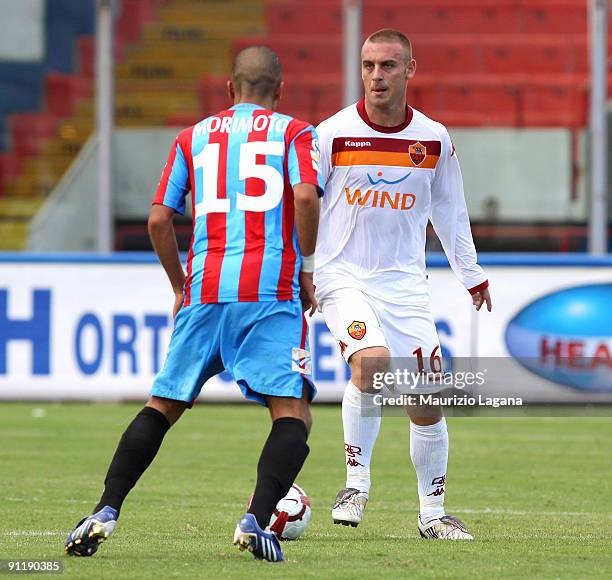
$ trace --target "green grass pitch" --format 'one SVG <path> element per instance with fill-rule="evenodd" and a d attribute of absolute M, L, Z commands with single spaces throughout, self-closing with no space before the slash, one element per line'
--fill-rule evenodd
<path fill-rule="evenodd" d="M 169 433 L 156 460 L 127 500 L 114 536 L 90 559 L 64 557 L 63 541 L 70 528 L 93 507 L 101 491 L 104 474 L 119 437 L 139 407 L 134 405 L 0 404 L 0 558 L 63 559 L 64 577 L 79 578 L 400 578 L 612 578 L 612 446 L 612 421 L 608 418 L 449 418 L 451 446 L 446 509 L 462 518 L 477 539 L 471 543 L 448 543 L 420 540 L 415 523 L 418 507 L 414 472 L 409 461 L 407 420 L 385 417 L 373 459 L 373 487 L 363 523 L 356 529 L 332 525 L 328 508 L 345 479 L 339 406 L 315 406 L 310 456 L 298 482 L 309 493 L 314 513 L 304 538 L 284 545 L 285 564 L 257 562 L 231 545 L 232 532 L 254 485 L 256 460 L 270 426 L 266 411 L 254 405 L 200 405 L 186 414 Z"/>

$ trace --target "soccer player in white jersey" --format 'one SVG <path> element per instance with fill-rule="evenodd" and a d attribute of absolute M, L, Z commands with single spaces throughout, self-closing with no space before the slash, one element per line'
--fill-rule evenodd
<path fill-rule="evenodd" d="M 485 302 L 490 312 L 492 306 L 487 279 L 477 260 L 464 198 L 462 178 L 455 150 L 445 127 L 407 105 L 407 83 L 415 75 L 416 65 L 408 37 L 397 31 L 385 28 L 369 36 L 362 48 L 362 73 L 365 95 L 361 101 L 346 108 L 319 124 L 321 167 L 326 186 L 322 203 L 315 269 L 317 296 L 323 316 L 351 369 L 351 378 L 343 395 L 342 410 L 347 474 L 346 487 L 339 492 L 331 512 L 335 523 L 357 526 L 361 520 L 370 488 L 370 462 L 381 421 L 381 408 L 375 404 L 370 373 L 389 369 L 390 357 L 419 357 L 426 363 L 439 352 L 439 341 L 430 309 L 425 267 L 426 226 L 430 219 L 453 270 L 470 295 L 477 311 Z M 444 500 L 448 454 L 448 432 L 441 407 L 407 407 L 410 422 L 410 454 L 417 475 L 420 506 L 418 528 L 423 538 L 472 540 L 472 536 L 458 519 L 445 513 Z M 369 360 L 366 374 L 363 362 Z"/>

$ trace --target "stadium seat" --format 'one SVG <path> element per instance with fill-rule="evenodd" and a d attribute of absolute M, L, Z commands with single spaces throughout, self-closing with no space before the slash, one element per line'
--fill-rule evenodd
<path fill-rule="evenodd" d="M 506 34 L 527 33 L 535 35 L 542 34 L 585 34 L 587 30 L 587 8 L 585 0 L 430 0 L 426 1 L 410 0 L 378 0 L 378 2 L 364 2 L 364 32 L 369 33 L 392 24 L 407 33 L 456 34 Z"/>
<path fill-rule="evenodd" d="M 390 23 L 410 36 L 416 34 L 464 34 L 499 33 L 507 30 L 518 32 L 521 26 L 520 13 L 517 9 L 516 3 L 503 0 L 483 0 L 476 2 L 468 0 L 444 1 L 437 0 L 424 2 L 394 0 L 380 0 L 376 2 L 366 2 L 364 8 L 364 32 L 368 34 L 378 29 L 388 27 Z"/>
<path fill-rule="evenodd" d="M 336 113 L 342 106 L 343 85 L 337 74 L 308 79 L 290 76 L 286 76 L 284 88 L 279 108 L 281 112 L 315 124 Z"/>
<path fill-rule="evenodd" d="M 45 95 L 47 112 L 59 117 L 64 117 L 69 116 L 73 113 L 75 105 L 78 101 L 90 100 L 93 95 L 93 82 L 91 78 L 55 73 L 47 75 L 45 79 Z"/>
<path fill-rule="evenodd" d="M 482 50 L 484 65 L 484 72 L 494 74 L 530 73 L 563 74 L 581 73 L 586 72 L 586 37 L 578 35 L 543 35 L 533 36 L 521 34 L 501 37 L 497 36 L 483 36 L 478 40 L 482 45 Z"/>
<path fill-rule="evenodd" d="M 577 128 L 584 127 L 587 121 L 586 116 L 588 108 L 587 96 L 588 97 L 586 80 L 574 77 L 549 79 L 544 77 L 533 77 L 521 88 L 520 97 L 520 118 L 519 125 L 526 126 L 562 126 L 570 128 Z"/>
<path fill-rule="evenodd" d="M 483 64 L 481 48 L 471 35 L 450 35 L 412 35 L 411 40 L 413 47 L 413 55 L 417 62 L 417 75 L 445 73 L 454 74 L 460 73 L 471 74 L 477 74 L 483 71 Z"/>
<path fill-rule="evenodd" d="M 5 197 L 0 199 L 0 217 L 5 218 L 20 219 L 27 218 L 34 214 L 39 209 L 43 202 L 43 199 L 39 198 L 20 198 Z"/>
<path fill-rule="evenodd" d="M 0 220 L 0 229 L 2 232 L 2 236 L 0 236 L 0 251 L 11 250 L 20 250 L 25 249 L 25 243 L 27 238 L 28 220 L 19 218 L 15 219 L 6 218 Z"/>
<path fill-rule="evenodd" d="M 320 36 L 315 39 L 309 35 L 296 37 L 292 36 L 278 36 L 267 38 L 251 38 L 239 39 L 233 43 L 233 55 L 241 50 L 254 44 L 263 44 L 278 52 L 281 57 L 284 73 L 301 75 L 310 74 L 324 74 L 330 72 L 340 72 L 342 68 L 342 50 L 341 39 L 337 37 Z"/>
<path fill-rule="evenodd" d="M 416 79 L 409 87 L 409 103 L 429 116 L 449 126 L 514 126 L 517 122 L 517 92 L 515 87 L 506 85 L 503 78 L 483 77 L 460 77 L 441 79 L 435 76 Z"/>
<path fill-rule="evenodd" d="M 19 173 L 20 170 L 21 156 L 14 152 L 9 153 L 7 152 L 0 152 L 0 197 L 6 194 L 6 186 L 9 179 L 15 179 Z"/>
<path fill-rule="evenodd" d="M 227 91 L 227 76 L 208 76 L 200 79 L 198 87 L 200 108 L 203 117 L 214 114 L 230 107 L 232 103 Z"/>
<path fill-rule="evenodd" d="M 84 76 L 89 78 L 93 78 L 95 73 L 95 40 L 93 37 L 86 36 L 78 38 L 77 42 L 77 48 L 78 54 L 77 61 L 78 63 L 77 68 L 81 76 Z"/>
<path fill-rule="evenodd" d="M 41 141 L 47 139 L 51 139 L 56 135 L 57 125 L 57 120 L 54 115 L 43 113 L 14 113 L 10 119 L 10 127 L 13 146 L 13 151 L 21 155 L 34 155 L 40 153 Z"/>
<path fill-rule="evenodd" d="M 283 0 L 269 0 L 266 4 L 266 22 L 269 36 L 296 34 L 300 35 L 309 34 L 315 34 L 319 36 L 328 35 L 340 35 L 342 31 L 342 4 L 340 0 L 301 2 L 287 2 Z"/>
<path fill-rule="evenodd" d="M 135 42 L 140 36 L 141 29 L 144 23 L 153 19 L 157 9 L 163 3 L 156 0 L 122 0 L 121 7 L 116 24 L 117 37 L 124 42 Z"/>
<path fill-rule="evenodd" d="M 521 11 L 525 33 L 540 34 L 585 34 L 587 30 L 587 2 L 572 0 L 539 0 L 532 2 L 524 2 Z"/>

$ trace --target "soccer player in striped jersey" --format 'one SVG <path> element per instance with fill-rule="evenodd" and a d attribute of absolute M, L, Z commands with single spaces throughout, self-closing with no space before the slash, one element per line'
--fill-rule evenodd
<path fill-rule="evenodd" d="M 372 373 L 389 371 L 391 357 L 401 358 L 416 371 L 440 371 L 440 345 L 430 309 L 425 266 L 425 244 L 427 223 L 431 220 L 455 274 L 470 293 L 477 310 L 485 303 L 492 309 L 487 279 L 477 260 L 470 229 L 458 159 L 446 128 L 406 104 L 407 83 L 414 75 L 416 67 L 409 40 L 399 31 L 387 29 L 371 34 L 362 47 L 362 73 L 365 95 L 361 101 L 344 109 L 319 125 L 321 168 L 326 184 L 321 210 L 321 225 L 316 254 L 315 282 L 321 311 L 351 370 L 351 378 L 345 390 L 342 406 L 347 479 L 331 510 L 334 523 L 356 526 L 361 522 L 370 489 L 370 462 L 381 421 L 381 409 L 373 391 Z M 423 538 L 473 539 L 457 518 L 447 515 L 444 508 L 448 451 L 448 435 L 441 407 L 431 405 L 409 407 L 411 458 L 417 474 L 420 511 L 417 525 Z M 415 393 L 428 393 L 425 383 Z M 442 389 L 434 383 L 429 393 Z"/>
<path fill-rule="evenodd" d="M 308 454 L 307 439 L 312 422 L 309 407 L 316 390 L 310 378 L 311 364 L 304 309 L 313 313 L 316 307 L 312 277 L 322 184 L 319 180 L 317 137 L 312 125 L 275 112 L 282 86 L 280 61 L 275 53 L 266 47 L 249 47 L 237 55 L 228 88 L 235 105 L 181 132 L 172 147 L 153 202 L 149 222 L 151 240 L 173 288 L 175 326 L 164 367 L 155 380 L 149 401 L 123 434 L 106 476 L 104 492 L 92 515 L 81 520 L 66 540 L 66 552 L 87 557 L 113 532 L 123 501 L 154 458 L 168 429 L 194 401 L 206 381 L 226 368 L 246 397 L 268 407 L 273 424 L 258 462 L 256 488 L 249 508 L 236 527 L 234 543 L 260 559 L 279 562 L 283 557 L 277 537 L 267 527 L 276 504 L 292 486 Z M 180 260 L 172 221 L 174 212 L 184 213 L 187 193 L 191 192 L 193 232 L 185 276 Z"/>

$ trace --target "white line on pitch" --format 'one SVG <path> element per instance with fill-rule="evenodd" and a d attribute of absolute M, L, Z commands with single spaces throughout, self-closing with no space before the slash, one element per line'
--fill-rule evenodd
<path fill-rule="evenodd" d="M 12 537 L 25 536 L 30 537 L 47 536 L 51 536 L 64 535 L 66 532 L 62 531 L 36 530 L 18 530 L 14 531 L 9 531 L 4 534 Z"/>
<path fill-rule="evenodd" d="M 543 516 L 557 516 L 561 517 L 580 516 L 596 516 L 607 515 L 607 517 L 612 519 L 612 514 L 602 514 L 601 512 L 569 511 L 541 511 L 519 510 L 485 508 L 481 509 L 459 508 L 449 510 L 460 513 L 479 514 L 521 515 L 526 515 L 530 516 L 534 515 Z"/>

